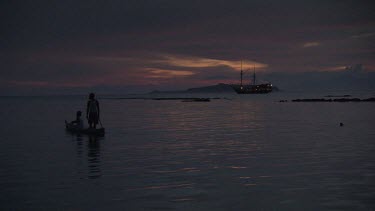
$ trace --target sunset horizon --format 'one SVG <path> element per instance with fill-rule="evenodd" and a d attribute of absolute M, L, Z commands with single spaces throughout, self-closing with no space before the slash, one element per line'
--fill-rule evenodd
<path fill-rule="evenodd" d="M 169 2 L 160 3 L 148 1 L 133 2 L 115 1 L 109 4 L 93 3 L 89 4 L 68 2 L 62 3 L 55 3 L 47 1 L 38 1 L 23 4 L 11 3 L 2 4 L 4 29 L 1 44 L 1 89 L 5 90 L 0 95 L 23 94 L 34 88 L 41 88 L 64 93 L 55 89 L 74 88 L 99 90 L 94 87 L 139 87 L 140 91 L 145 91 L 144 87 L 151 85 L 160 89 L 177 89 L 221 83 L 237 83 L 241 60 L 245 71 L 255 71 L 260 74 L 344 71 L 344 67 L 362 64 L 364 70 L 371 73 L 375 72 L 374 53 L 375 33 L 374 29 L 375 19 L 370 1 L 335 1 L 329 2 L 319 1 L 303 2 L 288 1 L 281 3 L 277 2 L 247 1 L 218 2 L 206 1 L 200 3 L 196 1 L 175 3 Z"/>
<path fill-rule="evenodd" d="M 88 1 L 66 0 L 2 0 L 0 4 L 1 27 L 0 38 L 0 129 L 2 149 L 0 153 L 0 210 L 106 210 L 249 211 L 299 210 L 308 211 L 355 210 L 362 211 L 375 210 L 375 18 L 375 5 L 373 0 L 129 0 L 94 0 Z"/>

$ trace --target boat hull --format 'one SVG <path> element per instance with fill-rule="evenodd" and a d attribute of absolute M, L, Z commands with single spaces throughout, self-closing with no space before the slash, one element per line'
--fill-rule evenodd
<path fill-rule="evenodd" d="M 264 94 L 272 92 L 272 85 L 270 84 L 249 85 L 238 85 L 234 84 L 236 85 L 231 85 L 231 86 L 235 91 L 238 94 Z"/>
<path fill-rule="evenodd" d="M 65 121 L 66 130 L 69 132 L 77 134 L 95 135 L 96 136 L 104 136 L 105 132 L 105 128 L 97 128 L 99 129 L 93 128 L 87 128 L 81 129 L 83 128 L 78 128 L 75 126 L 66 122 Z"/>

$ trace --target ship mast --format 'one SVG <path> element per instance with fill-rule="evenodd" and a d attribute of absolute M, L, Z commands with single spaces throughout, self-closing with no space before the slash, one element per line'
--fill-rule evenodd
<path fill-rule="evenodd" d="M 253 79 L 253 85 L 256 85 L 256 81 L 255 68 L 255 64 L 254 66 Z"/>
<path fill-rule="evenodd" d="M 241 62 L 241 74 L 240 72 L 241 78 L 241 83 L 240 84 L 242 90 L 242 88 L 243 74 L 242 67 L 242 59 Z"/>

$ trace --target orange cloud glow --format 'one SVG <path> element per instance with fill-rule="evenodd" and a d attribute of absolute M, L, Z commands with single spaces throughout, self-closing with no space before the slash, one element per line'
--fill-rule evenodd
<path fill-rule="evenodd" d="M 330 67 L 325 69 L 325 70 L 330 71 L 342 71 L 346 69 L 348 67 L 346 66 L 333 66 L 335 67 Z"/>
<path fill-rule="evenodd" d="M 132 64 L 136 66 L 143 66 L 145 70 L 160 71 L 165 69 L 158 69 L 160 65 L 167 66 L 173 69 L 186 68 L 212 68 L 225 66 L 237 71 L 241 70 L 241 60 L 235 60 L 237 61 L 229 60 L 215 59 L 200 57 L 184 56 L 180 55 L 160 54 L 154 54 L 143 58 L 135 57 L 120 57 L 116 56 L 112 57 L 104 57 L 102 56 L 85 58 L 85 61 L 98 63 L 103 64 L 108 64 L 112 65 L 119 64 Z M 243 70 L 256 68 L 258 71 L 266 68 L 269 66 L 266 64 L 250 60 L 242 60 L 242 68 Z M 192 75 L 193 73 L 189 71 L 188 72 L 184 71 L 166 70 L 168 72 L 155 72 L 153 73 L 162 74 L 179 75 L 181 76 Z"/>
<path fill-rule="evenodd" d="M 303 46 L 304 48 L 315 47 L 319 46 L 321 44 L 318 42 L 307 42 L 303 44 Z"/>
<path fill-rule="evenodd" d="M 235 70 L 240 70 L 241 68 L 241 61 L 235 61 L 225 60 L 213 59 L 198 57 L 177 56 L 175 55 L 166 55 L 161 59 L 156 61 L 156 62 L 167 65 L 178 67 L 202 68 L 214 67 L 225 66 L 229 67 Z M 242 63 L 242 68 L 245 69 L 250 69 L 256 67 L 254 68 L 260 69 L 268 67 L 268 65 L 266 64 L 261 63 L 249 60 L 243 60 Z"/>
<path fill-rule="evenodd" d="M 153 75 L 151 75 L 148 77 L 155 78 L 165 78 L 182 77 L 194 75 L 194 73 L 190 71 L 185 71 L 167 70 L 161 69 L 147 68 L 147 70 Z"/>

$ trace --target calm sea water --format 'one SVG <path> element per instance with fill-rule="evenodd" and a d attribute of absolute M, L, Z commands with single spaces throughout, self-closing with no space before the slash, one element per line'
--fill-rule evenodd
<path fill-rule="evenodd" d="M 194 102 L 142 100 L 120 100 L 100 99 L 102 110 L 102 122 L 107 132 L 105 137 L 99 138 L 69 134 L 64 129 L 64 119 L 73 120 L 76 110 L 84 110 L 86 97 L 0 97 L 1 138 L 0 163 L 0 210 L 375 210 L 375 103 L 279 103 L 281 99 L 292 99 L 302 94 L 275 93 L 267 95 L 228 96 L 224 99 L 213 100 L 207 103 Z M 325 96 L 320 94 L 310 94 L 316 97 Z M 366 97 L 375 95 L 367 92 Z M 344 123 L 343 127 L 338 126 L 340 122 Z"/>

